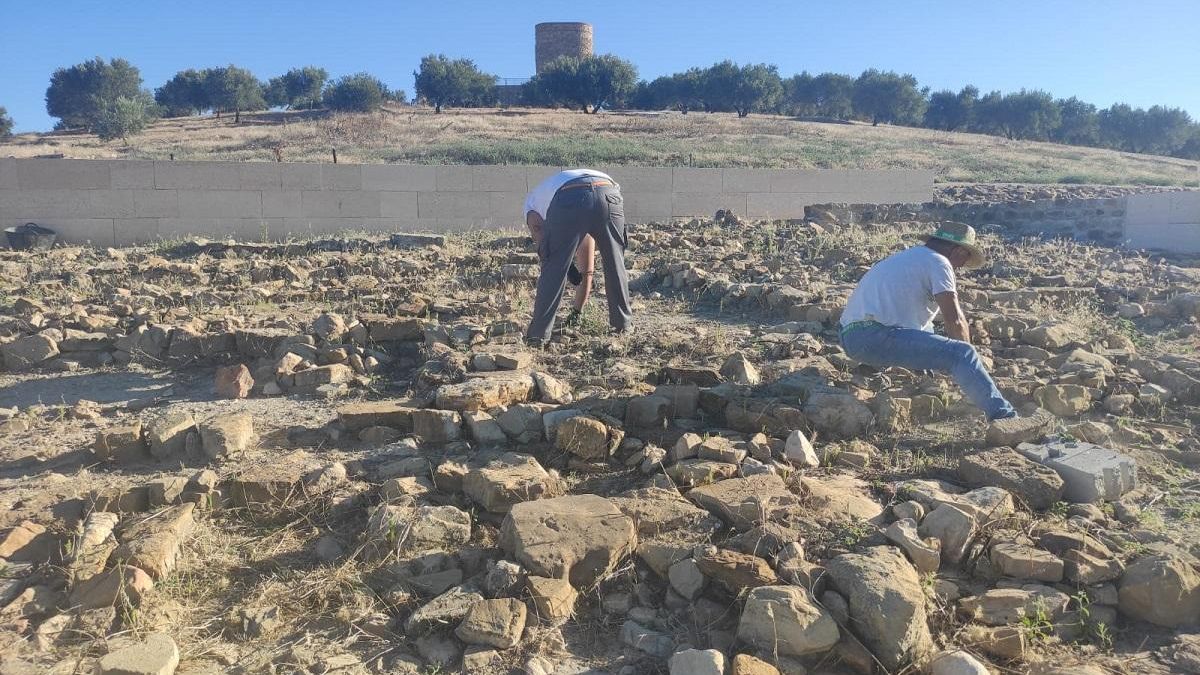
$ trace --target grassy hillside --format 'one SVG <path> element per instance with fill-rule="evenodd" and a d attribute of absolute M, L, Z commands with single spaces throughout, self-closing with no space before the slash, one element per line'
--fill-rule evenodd
<path fill-rule="evenodd" d="M 615 164 L 816 168 L 934 168 L 941 181 L 1198 185 L 1197 163 L 1178 159 L 1045 143 L 1013 141 L 991 136 L 896 127 L 799 121 L 781 116 L 755 115 L 740 119 L 731 114 L 582 114 L 577 112 L 528 110 L 433 111 L 403 107 L 368 115 L 329 115 L 322 113 L 266 113 L 243 116 L 239 125 L 230 117 L 163 120 L 129 141 L 102 142 L 90 134 L 25 134 L 0 144 L 0 156 L 24 157 L 59 154 L 80 158 L 120 157 L 260 161 L 303 161 L 330 161 L 333 147 L 342 162 L 461 163 L 511 163 L 558 165 Z"/>

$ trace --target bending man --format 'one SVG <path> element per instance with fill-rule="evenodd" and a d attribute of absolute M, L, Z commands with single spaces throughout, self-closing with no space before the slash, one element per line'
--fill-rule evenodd
<path fill-rule="evenodd" d="M 589 169 L 574 169 L 557 173 L 547 178 L 530 192 L 524 203 L 525 222 L 538 247 L 540 270 L 532 319 L 526 335 L 527 342 L 538 347 L 549 340 L 568 277 L 580 288 L 575 295 L 571 320 L 576 320 L 590 294 L 594 271 L 594 252 L 598 247 L 603 266 L 610 327 L 618 333 L 630 328 L 632 317 L 629 302 L 628 280 L 623 255 L 627 243 L 622 198 L 619 187 L 608 175 Z"/>
<path fill-rule="evenodd" d="M 898 366 L 914 370 L 932 370 L 950 374 L 971 402 L 983 411 L 989 420 L 1014 418 L 1017 413 L 996 386 L 970 342 L 970 331 L 957 297 L 955 269 L 982 266 L 985 257 L 976 243 L 975 229 L 960 223 L 943 223 L 935 233 L 927 237 L 925 243 L 894 254 L 874 265 L 861 280 L 851 295 L 841 319 L 841 341 L 847 355 L 858 361 L 878 367 Z M 940 310 L 947 338 L 932 333 L 932 319 Z"/>

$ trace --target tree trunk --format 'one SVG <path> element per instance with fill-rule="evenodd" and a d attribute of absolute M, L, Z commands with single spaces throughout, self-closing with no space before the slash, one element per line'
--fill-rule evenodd
<path fill-rule="evenodd" d="M 236 124 L 240 123 L 240 108 L 235 108 L 235 124 Z"/>
<path fill-rule="evenodd" d="M 442 111 L 442 107 L 441 103 L 435 103 L 435 113 L 440 114 Z"/>

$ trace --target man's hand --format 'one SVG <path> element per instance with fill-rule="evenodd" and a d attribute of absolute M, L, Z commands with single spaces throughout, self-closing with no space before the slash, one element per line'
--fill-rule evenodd
<path fill-rule="evenodd" d="M 934 295 L 935 299 L 940 308 L 943 319 L 946 334 L 950 338 L 970 343 L 970 333 L 968 325 L 955 292 L 945 292 Z"/>

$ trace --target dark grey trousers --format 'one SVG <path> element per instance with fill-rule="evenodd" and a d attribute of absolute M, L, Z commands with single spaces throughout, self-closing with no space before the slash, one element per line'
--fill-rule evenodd
<path fill-rule="evenodd" d="M 632 317 L 629 301 L 628 279 L 624 259 L 627 240 L 622 197 L 616 185 L 592 185 L 593 178 L 574 179 L 558 190 L 548 208 L 539 249 L 541 266 L 532 318 L 526 337 L 548 340 L 552 332 L 557 311 L 561 302 L 569 268 L 584 235 L 592 235 L 602 260 L 610 326 L 617 330 L 625 330 L 631 325 Z"/>

